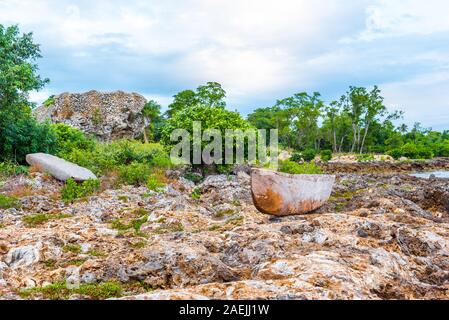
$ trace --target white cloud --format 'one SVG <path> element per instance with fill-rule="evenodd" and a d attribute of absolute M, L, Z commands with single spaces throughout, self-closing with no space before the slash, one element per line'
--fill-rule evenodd
<path fill-rule="evenodd" d="M 166 105 L 177 91 L 198 86 L 207 81 L 220 81 L 227 91 L 230 105 L 242 109 L 260 103 L 267 104 L 292 93 L 305 90 L 315 90 L 330 98 L 326 90 L 338 96 L 350 85 L 372 85 L 383 82 L 390 102 L 410 109 L 410 121 L 419 120 L 418 103 L 425 103 L 416 96 L 419 88 L 417 80 L 425 81 L 423 94 L 434 100 L 431 107 L 440 112 L 444 101 L 445 80 L 438 79 L 439 71 L 449 67 L 449 45 L 445 44 L 449 37 L 448 0 L 442 0 L 276 0 L 174 0 L 156 1 L 134 0 L 59 0 L 0 0 L 0 20 L 4 24 L 20 23 L 22 31 L 34 31 L 36 40 L 41 43 L 46 58 L 40 62 L 43 75 L 52 78 L 51 91 L 83 91 L 91 89 L 140 91 Z M 429 122 L 436 123 L 439 119 L 428 116 Z M 439 36 L 439 42 L 432 43 L 430 39 Z M 429 82 L 436 78 L 435 89 Z"/>
<path fill-rule="evenodd" d="M 421 75 L 401 82 L 386 83 L 380 86 L 385 97 L 385 102 L 390 108 L 405 111 L 405 121 L 409 124 L 416 122 L 421 122 L 424 126 L 428 126 L 432 125 L 435 129 L 448 129 L 449 117 L 449 101 L 448 97 L 449 87 L 449 70 L 443 70 Z"/>
<path fill-rule="evenodd" d="M 449 11 L 449 2 L 446 0 L 429 0 L 425 1 L 419 0 L 378 0 L 376 4 L 367 7 L 366 29 L 357 37 L 362 40 L 372 40 L 384 37 L 415 35 L 428 35 L 434 33 L 449 31 L 449 20 L 447 15 Z"/>

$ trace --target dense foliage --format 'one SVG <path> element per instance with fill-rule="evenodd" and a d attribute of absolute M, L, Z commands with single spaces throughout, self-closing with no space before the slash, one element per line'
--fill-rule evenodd
<path fill-rule="evenodd" d="M 28 95 L 30 91 L 42 89 L 49 80 L 43 79 L 37 74 L 38 68 L 35 61 L 41 57 L 39 46 L 33 42 L 32 33 L 21 35 L 17 26 L 13 26 L 6 28 L 0 24 L 0 161 L 10 160 L 23 163 L 27 153 L 42 152 L 50 153 L 54 152 L 55 140 L 55 135 L 48 124 L 38 124 L 31 114 L 32 105 L 28 101 Z"/>
<path fill-rule="evenodd" d="M 322 101 L 318 92 L 312 95 L 301 93 L 279 101 L 273 107 L 257 109 L 248 116 L 248 121 L 257 128 L 272 129 L 279 129 L 280 142 L 283 147 L 295 150 L 294 159 L 310 160 L 323 150 L 330 150 L 334 153 L 378 153 L 389 154 L 397 159 L 404 157 L 415 159 L 425 159 L 437 156 L 449 156 L 449 131 L 441 132 L 423 128 L 418 122 L 410 131 L 406 125 L 394 126 L 402 116 L 402 112 L 389 112 L 385 106 L 379 88 L 375 87 L 371 90 L 359 87 L 350 87 L 347 93 L 342 96 L 338 101 L 334 101 L 327 105 Z M 324 158 L 330 158 L 327 151 Z"/>
<path fill-rule="evenodd" d="M 245 120 L 241 116 L 239 113 L 230 111 L 219 106 L 213 107 L 205 105 L 195 105 L 183 109 L 175 114 L 172 118 L 168 119 L 162 132 L 162 143 L 167 146 L 177 145 L 179 141 L 171 141 L 171 133 L 177 129 L 184 129 L 190 133 L 190 143 L 193 147 L 193 125 L 196 121 L 201 122 L 201 127 L 202 131 L 209 129 L 215 129 L 221 132 L 223 153 L 224 156 L 225 140 L 225 132 L 228 128 L 229 130 L 238 129 L 245 130 L 251 128 L 250 124 Z M 202 149 L 211 142 L 202 141 Z"/>

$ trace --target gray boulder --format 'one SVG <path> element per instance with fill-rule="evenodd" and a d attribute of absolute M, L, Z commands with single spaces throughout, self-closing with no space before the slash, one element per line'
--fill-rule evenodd
<path fill-rule="evenodd" d="M 66 181 L 71 178 L 78 182 L 82 182 L 91 179 L 97 179 L 97 177 L 89 170 L 67 161 L 58 157 L 47 154 L 41 153 L 35 154 L 30 154 L 26 156 L 26 160 L 29 165 L 34 166 L 41 172 L 45 172 L 51 175 L 55 178 L 61 181 Z"/>
<path fill-rule="evenodd" d="M 99 141 L 110 141 L 120 139 L 129 139 L 136 138 L 143 133 L 143 129 L 147 124 L 142 112 L 147 100 L 142 96 L 136 93 L 126 93 L 121 91 L 106 93 L 95 91 L 90 91 L 85 93 L 65 93 L 56 96 L 51 99 L 44 105 L 37 108 L 33 111 L 37 119 L 41 122 L 49 120 L 53 123 L 62 123 L 78 129 L 89 135 L 96 137 Z"/>

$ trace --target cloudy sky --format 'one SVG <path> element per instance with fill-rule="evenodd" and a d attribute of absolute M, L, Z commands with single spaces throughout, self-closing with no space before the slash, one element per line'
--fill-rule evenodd
<path fill-rule="evenodd" d="M 228 93 L 228 106 L 245 114 L 258 107 L 272 106 L 276 100 L 301 91 L 320 91 L 327 102 L 338 97 L 351 85 L 364 86 L 380 85 L 389 107 L 406 111 L 405 123 L 420 121 L 424 126 L 439 129 L 449 129 L 449 0 L 180 0 L 78 0 L 0 0 L 0 24 L 19 24 L 23 31 L 34 31 L 35 39 L 41 44 L 44 57 L 39 63 L 42 74 L 51 79 L 51 84 L 43 91 L 33 95 L 33 99 L 42 101 L 50 95 L 67 91 L 81 92 L 93 89 L 108 91 L 121 90 L 138 92 L 167 106 L 174 94 L 183 89 L 194 88 L 208 81 L 221 82 Z"/>

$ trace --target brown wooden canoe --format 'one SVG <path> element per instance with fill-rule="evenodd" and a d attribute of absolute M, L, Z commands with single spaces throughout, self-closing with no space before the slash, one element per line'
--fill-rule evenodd
<path fill-rule="evenodd" d="M 254 204 L 257 209 L 263 213 L 278 216 L 299 215 L 309 213 L 323 206 L 329 200 L 335 180 L 335 176 L 329 175 L 294 175 L 259 169 L 253 169 L 251 173 L 251 187 Z"/>

